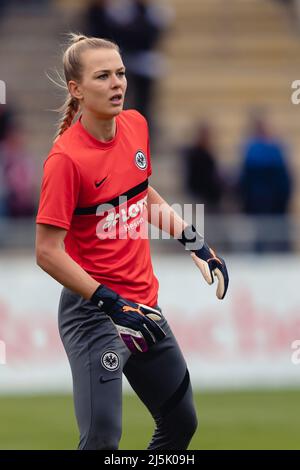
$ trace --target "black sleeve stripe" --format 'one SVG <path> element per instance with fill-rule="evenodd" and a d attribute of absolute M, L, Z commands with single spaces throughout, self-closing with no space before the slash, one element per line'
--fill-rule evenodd
<path fill-rule="evenodd" d="M 148 186 L 148 179 L 146 179 L 146 180 L 134 187 L 121 194 L 121 195 L 116 197 L 109 201 L 104 201 L 100 202 L 96 205 L 89 207 L 79 207 L 75 209 L 74 214 L 75 215 L 89 215 L 96 214 L 97 209 L 99 205 L 106 204 L 113 205 L 111 206 L 117 207 L 119 204 L 119 198 L 122 197 L 127 197 L 128 200 L 134 197 L 144 191 Z"/>

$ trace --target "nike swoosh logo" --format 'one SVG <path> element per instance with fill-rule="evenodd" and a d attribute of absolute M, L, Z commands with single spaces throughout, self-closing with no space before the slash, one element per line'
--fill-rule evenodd
<path fill-rule="evenodd" d="M 105 181 L 107 177 L 104 178 L 100 181 L 95 181 L 95 187 L 97 188 Z"/>
<path fill-rule="evenodd" d="M 110 377 L 112 378 L 108 377 L 109 378 L 101 376 L 100 379 L 100 383 L 104 383 L 115 380 L 120 379 L 120 377 Z"/>

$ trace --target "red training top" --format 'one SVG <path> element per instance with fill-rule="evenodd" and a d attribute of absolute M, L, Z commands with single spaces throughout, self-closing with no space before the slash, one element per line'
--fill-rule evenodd
<path fill-rule="evenodd" d="M 148 127 L 145 119 L 136 110 L 126 110 L 116 117 L 116 135 L 110 142 L 102 142 L 96 139 L 86 131 L 79 120 L 63 133 L 53 146 L 44 164 L 44 171 L 39 208 L 36 222 L 60 227 L 68 231 L 65 240 L 65 250 L 83 269 L 99 282 L 113 289 L 122 296 L 130 300 L 153 306 L 157 303 L 158 281 L 154 274 L 151 261 L 149 241 L 147 235 L 147 204 L 148 178 L 151 174 Z"/>

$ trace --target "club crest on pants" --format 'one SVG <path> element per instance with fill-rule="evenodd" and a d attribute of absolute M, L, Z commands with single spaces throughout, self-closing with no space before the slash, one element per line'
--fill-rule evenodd
<path fill-rule="evenodd" d="M 112 351 L 107 351 L 103 353 L 101 357 L 101 363 L 103 367 L 107 370 L 112 371 L 114 371 L 118 369 L 120 364 L 120 360 L 118 354 Z"/>

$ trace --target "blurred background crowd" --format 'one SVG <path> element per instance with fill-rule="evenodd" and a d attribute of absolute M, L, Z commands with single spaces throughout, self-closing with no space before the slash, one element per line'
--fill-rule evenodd
<path fill-rule="evenodd" d="M 226 251 L 291 252 L 299 250 L 299 219 L 300 165 L 297 156 L 300 149 L 299 108 L 291 102 L 291 83 L 299 77 L 300 37 L 300 9 L 298 0 L 232 0 L 228 2 L 220 0 L 159 1 L 151 0 L 0 0 L 0 79 L 6 82 L 6 104 L 0 104 L 0 248 L 32 246 L 33 219 L 36 213 L 43 162 L 52 144 L 57 115 L 52 111 L 62 103 L 64 93 L 55 87 L 46 75 L 56 79 L 56 69 L 60 72 L 62 47 L 67 31 L 80 31 L 86 34 L 112 39 L 120 45 L 127 72 L 129 85 L 126 106 L 137 108 L 148 120 L 152 137 L 153 183 L 169 202 L 205 204 L 205 230 L 210 240 Z"/>

